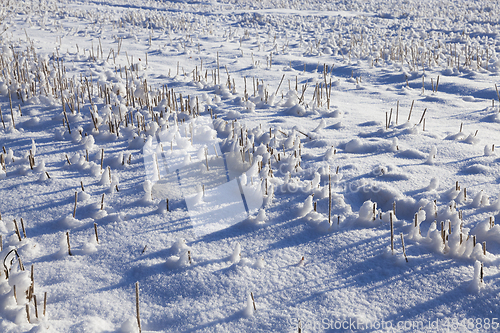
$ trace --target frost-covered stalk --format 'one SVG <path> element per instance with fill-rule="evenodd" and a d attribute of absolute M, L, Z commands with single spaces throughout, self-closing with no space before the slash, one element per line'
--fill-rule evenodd
<path fill-rule="evenodd" d="M 101 149 L 101 156 L 100 167 L 102 171 L 103 169 L 103 163 L 104 153 L 104 149 Z"/>

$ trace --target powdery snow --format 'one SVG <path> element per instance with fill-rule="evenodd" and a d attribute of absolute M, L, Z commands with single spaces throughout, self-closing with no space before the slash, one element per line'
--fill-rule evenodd
<path fill-rule="evenodd" d="M 155 1 L 20 1 L 4 3 L 0 11 L 0 122 L 0 258 L 5 266 L 0 275 L 0 332 L 289 332 L 330 332 L 348 323 L 350 330 L 388 330 L 389 323 L 397 331 L 466 331 L 472 322 L 494 329 L 500 318 L 500 225 L 499 162 L 496 150 L 500 121 L 498 86 L 500 4 L 493 1 L 305 1 L 295 2 L 215 1 L 205 2 Z"/>

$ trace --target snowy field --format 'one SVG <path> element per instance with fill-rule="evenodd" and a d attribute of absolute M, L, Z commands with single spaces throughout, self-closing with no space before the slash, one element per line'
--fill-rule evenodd
<path fill-rule="evenodd" d="M 483 0 L 295 1 L 139 1 L 135 0 L 81 1 L 2 1 L 0 12 L 0 214 L 0 332 L 241 332 L 434 331 L 487 332 L 500 330 L 500 212 L 500 94 L 500 2 Z"/>

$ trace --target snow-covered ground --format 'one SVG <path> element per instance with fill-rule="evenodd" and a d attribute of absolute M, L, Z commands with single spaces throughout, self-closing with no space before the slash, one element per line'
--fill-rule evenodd
<path fill-rule="evenodd" d="M 493 1 L 221 1 L 3 1 L 0 11 L 0 111 L 0 211 L 1 259 L 0 290 L 0 332 L 310 332 L 361 331 L 500 331 L 500 225 L 500 157 L 500 96 L 495 86 L 500 85 L 500 3 Z"/>

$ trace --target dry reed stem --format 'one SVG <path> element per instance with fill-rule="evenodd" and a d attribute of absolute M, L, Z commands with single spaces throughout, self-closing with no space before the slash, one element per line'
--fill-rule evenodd
<path fill-rule="evenodd" d="M 424 119 L 425 114 L 427 110 L 427 108 L 425 108 L 421 117 L 419 124 L 420 125 Z"/>
<path fill-rule="evenodd" d="M 97 228 L 97 223 L 94 223 L 94 227 L 96 242 L 99 243 L 98 233 Z"/>
<path fill-rule="evenodd" d="M 73 213 L 73 217 L 74 219 L 76 215 L 77 201 L 77 197 L 78 193 L 76 191 L 75 193 L 74 208 Z M 83 189 L 83 184 L 82 187 Z"/>
<path fill-rule="evenodd" d="M 404 240 L 403 233 L 400 234 L 401 237 L 403 252 L 406 262 L 408 262 L 408 259 L 406 255 L 405 246 Z"/>
<path fill-rule="evenodd" d="M 34 303 L 35 310 L 35 314 L 37 319 L 39 318 L 38 311 L 37 300 L 36 295 L 33 295 Z"/>
<path fill-rule="evenodd" d="M 26 304 L 25 308 L 26 310 L 26 312 L 28 323 L 31 323 L 30 318 L 29 308 L 29 304 Z"/>
<path fill-rule="evenodd" d="M 43 314 L 44 318 L 46 316 L 46 312 L 47 300 L 47 292 L 45 292 L 44 295 L 44 301 Z"/>
<path fill-rule="evenodd" d="M 136 317 L 139 330 L 139 333 L 143 332 L 142 331 L 140 317 L 139 299 L 139 282 L 136 282 L 135 286 L 136 298 Z"/>
<path fill-rule="evenodd" d="M 413 107 L 414 105 L 414 100 L 413 100 L 411 105 L 409 114 L 408 119 L 409 122 L 411 117 Z"/>
<path fill-rule="evenodd" d="M 66 237 L 68 249 L 68 252 L 69 256 L 73 256 L 72 255 L 70 244 L 69 232 L 66 232 Z"/>
<path fill-rule="evenodd" d="M 391 251 L 393 255 L 394 253 L 394 235 L 393 220 L 392 211 L 390 214 L 390 221 L 391 243 Z"/>
<path fill-rule="evenodd" d="M 331 176 L 329 173 L 329 213 L 328 220 L 330 226 L 331 224 L 331 207 L 332 200 L 331 183 Z"/>
<path fill-rule="evenodd" d="M 21 225 L 23 233 L 24 238 L 27 238 L 23 219 L 22 217 L 20 220 L 21 221 Z"/>
<path fill-rule="evenodd" d="M 16 234 L 18 236 L 18 240 L 21 241 L 22 241 L 21 235 L 19 231 L 18 225 L 16 220 L 14 218 L 14 222 Z"/>

